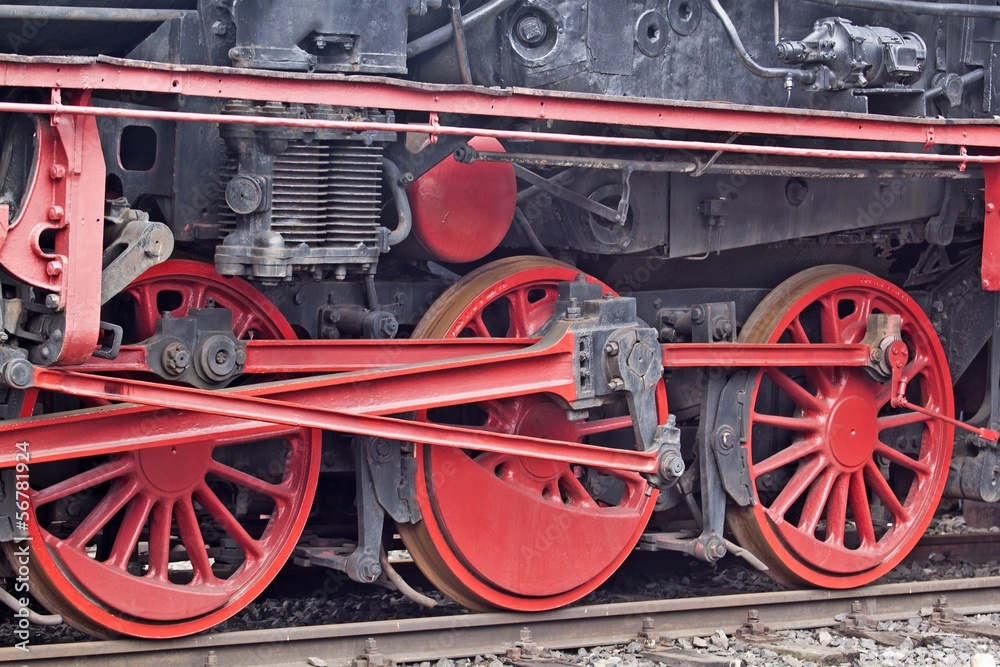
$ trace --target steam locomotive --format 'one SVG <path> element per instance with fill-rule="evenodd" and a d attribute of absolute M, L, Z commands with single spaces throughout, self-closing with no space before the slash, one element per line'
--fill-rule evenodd
<path fill-rule="evenodd" d="M 1000 500 L 1000 309 L 1000 86 L 1000 8 L 994 2 L 913 0 L 95 0 L 0 5 L 0 397 L 0 532 L 9 605 L 42 607 L 96 636 L 173 637 L 209 629 L 247 606 L 287 563 L 338 570 L 354 581 L 392 585 L 420 600 L 384 557 L 398 536 L 424 575 L 447 596 L 475 610 L 545 610 L 571 603 L 600 586 L 635 549 L 681 551 L 711 564 L 733 553 L 787 586 L 846 588 L 868 584 L 896 566 L 920 538 L 942 499 Z"/>

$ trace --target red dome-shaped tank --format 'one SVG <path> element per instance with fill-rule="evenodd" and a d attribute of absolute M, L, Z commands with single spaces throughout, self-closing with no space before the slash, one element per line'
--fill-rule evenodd
<path fill-rule="evenodd" d="M 517 186 L 513 166 L 505 163 L 477 162 L 470 164 L 461 163 L 449 157 L 415 181 L 408 192 L 413 216 L 413 235 L 427 253 L 437 260 L 452 263 L 464 263 L 481 259 L 497 248 L 509 230 L 516 205 Z M 476 137 L 469 142 L 470 146 L 480 152 L 504 152 L 502 145 L 494 138 Z"/>

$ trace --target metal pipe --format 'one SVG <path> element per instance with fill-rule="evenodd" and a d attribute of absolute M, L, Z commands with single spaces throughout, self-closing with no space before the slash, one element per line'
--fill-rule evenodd
<path fill-rule="evenodd" d="M 746 49 L 735 26 L 726 12 L 717 0 L 707 0 L 710 8 L 722 23 L 725 30 L 739 59 L 749 72 L 763 78 L 782 78 L 786 80 L 786 87 L 790 87 L 790 83 L 794 81 L 803 84 L 812 84 L 815 80 L 815 73 L 809 70 L 797 69 L 764 67 L 756 62 Z"/>
<path fill-rule="evenodd" d="M 382 158 L 381 162 L 384 178 L 393 193 L 398 216 L 398 223 L 396 229 L 389 233 L 387 242 L 389 246 L 395 246 L 407 238 L 412 230 L 412 214 L 406 190 L 402 183 L 402 177 L 398 166 L 387 158 Z"/>
<path fill-rule="evenodd" d="M 69 21 L 126 23 L 133 22 L 143 23 L 162 22 L 183 17 L 195 10 L 120 9 L 116 8 L 88 8 L 41 6 L 0 5 L 0 19 L 23 20 L 65 20 Z"/>
<path fill-rule="evenodd" d="M 430 123 L 399 123 L 332 120 L 186 112 L 71 105 L 0 102 L 0 112 L 42 114 L 50 115 L 67 114 L 84 116 L 165 120 L 172 122 L 204 122 L 224 124 L 276 127 L 320 128 L 356 132 L 377 131 L 422 133 L 432 136 L 481 136 L 510 141 L 545 141 L 577 145 L 683 150 L 781 156 L 808 159 L 831 159 L 951 164 L 964 168 L 976 164 L 1000 164 L 1000 155 L 974 155 L 806 148 L 786 146 L 761 146 L 745 144 L 583 134 L 571 134 L 555 132 L 539 132 L 450 126 Z"/>
<path fill-rule="evenodd" d="M 407 57 L 411 58 L 422 54 L 445 43 L 452 37 L 454 33 L 450 25 L 447 25 L 412 41 L 407 46 Z M 493 0 L 464 17 L 462 23 L 464 29 L 468 30 L 487 17 L 511 7 L 517 0 Z"/>
<path fill-rule="evenodd" d="M 983 69 L 976 69 L 959 77 L 962 83 L 963 87 L 975 82 L 983 79 L 985 73 Z M 944 94 L 944 88 L 941 84 L 926 90 L 923 94 L 924 98 L 930 100 Z"/>
<path fill-rule="evenodd" d="M 26 607 L 22 607 L 18 599 L 4 589 L 0 588 L 0 602 L 1 602 L 17 613 L 23 613 L 22 609 L 27 612 L 27 617 L 29 622 L 36 625 L 51 626 L 61 625 L 64 621 L 60 615 L 46 615 L 38 613 Z"/>
<path fill-rule="evenodd" d="M 438 605 L 437 601 L 427 596 L 420 593 L 411 587 L 395 570 L 389 562 L 384 551 L 383 551 L 380 557 L 383 572 L 388 580 L 399 592 L 412 601 L 422 606 L 429 608 L 433 608 Z"/>
<path fill-rule="evenodd" d="M 527 239 L 533 250 L 541 256 L 552 259 L 553 257 L 540 241 L 540 240 L 521 210 L 519 206 L 515 208 L 514 218 L 517 223 L 520 230 Z"/>
<path fill-rule="evenodd" d="M 729 540 L 724 540 L 728 552 L 735 556 L 742 558 L 759 571 L 765 572 L 769 570 L 768 566 L 764 563 L 752 553 Z"/>
<path fill-rule="evenodd" d="M 884 11 L 911 13 L 925 15 L 951 17 L 1000 18 L 1000 7 L 953 3 L 940 3 L 911 0 L 807 0 L 808 2 L 835 7 L 843 7 Z"/>
<path fill-rule="evenodd" d="M 451 21 L 457 54 L 458 63 L 462 82 L 467 85 L 473 85 L 470 66 L 460 3 L 460 0 L 450 0 Z"/>
<path fill-rule="evenodd" d="M 703 173 L 719 175 L 798 177 L 823 178 L 916 178 L 924 177 L 958 179 L 982 178 L 982 173 L 969 169 L 963 172 L 919 165 L 912 165 L 899 169 L 867 167 L 822 167 L 802 165 L 716 163 L 705 169 Z M 689 162 L 677 161 L 653 161 L 610 158 L 583 158 L 571 156 L 511 153 L 479 152 L 463 153 L 469 163 L 476 161 L 510 163 L 540 167 L 556 167 L 613 170 L 618 171 L 629 169 L 636 172 L 667 173 L 693 173 L 697 168 Z M 540 189 L 536 185 L 517 193 L 519 202 Z M 555 182 L 559 176 L 567 179 L 568 171 L 549 178 L 549 182 Z"/>

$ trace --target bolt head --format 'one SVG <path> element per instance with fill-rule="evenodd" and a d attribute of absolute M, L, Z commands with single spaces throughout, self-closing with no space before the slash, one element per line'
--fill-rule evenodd
<path fill-rule="evenodd" d="M 532 14 L 521 19 L 518 23 L 516 29 L 517 39 L 527 46 L 536 46 L 545 40 L 548 33 L 548 29 L 544 21 L 540 18 Z"/>
<path fill-rule="evenodd" d="M 50 168 L 49 172 L 51 180 L 60 180 L 65 177 L 66 173 L 66 169 L 63 165 L 59 164 L 53 164 Z"/>
<path fill-rule="evenodd" d="M 25 359 L 12 359 L 5 364 L 2 371 L 4 383 L 9 387 L 18 388 L 25 388 L 30 386 L 33 376 L 33 365 Z"/>
<path fill-rule="evenodd" d="M 50 206 L 47 212 L 47 216 L 50 221 L 59 221 L 63 219 L 65 213 L 63 207 L 56 205 L 52 205 L 54 206 Z"/>
<path fill-rule="evenodd" d="M 55 294 L 48 294 L 45 299 L 45 306 L 50 309 L 54 310 L 59 308 L 61 301 L 59 295 Z"/>
<path fill-rule="evenodd" d="M 61 274 L 63 270 L 63 266 L 60 260 L 56 259 L 48 262 L 46 266 L 46 273 L 51 277 L 56 277 Z"/>

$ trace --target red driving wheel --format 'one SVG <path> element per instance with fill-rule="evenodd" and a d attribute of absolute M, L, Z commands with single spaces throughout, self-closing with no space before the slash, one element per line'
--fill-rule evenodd
<path fill-rule="evenodd" d="M 951 425 L 910 410 L 891 408 L 891 383 L 875 379 L 862 368 L 771 368 L 758 372 L 750 405 L 747 446 L 750 476 L 756 489 L 757 504 L 730 512 L 730 524 L 739 542 L 762 558 L 776 580 L 787 585 L 847 588 L 868 584 L 897 565 L 921 537 L 935 511 L 948 474 L 954 430 Z M 822 266 L 805 271 L 784 282 L 759 305 L 741 331 L 741 343 L 860 343 L 865 336 L 869 314 L 900 314 L 909 357 L 903 372 L 909 401 L 950 418 L 955 410 L 946 355 L 927 317 L 905 292 L 888 282 L 846 266 Z"/>
<path fill-rule="evenodd" d="M 174 637 L 206 630 L 238 612 L 264 589 L 288 559 L 304 526 L 317 485 L 322 442 L 318 430 L 291 427 L 279 437 L 250 442 L 210 437 L 178 447 L 160 447 L 101 458 L 36 465 L 31 467 L 31 591 L 45 606 L 79 629 L 100 636 Z M 285 339 L 296 335 L 279 311 L 244 280 L 219 278 L 207 265 L 189 261 L 169 261 L 145 273 L 125 291 L 123 324 L 133 328 L 140 340 L 152 334 L 156 319 L 165 311 L 182 318 L 190 308 L 221 307 L 233 310 L 234 332 L 239 338 Z M 44 395 L 26 397 L 25 414 L 47 412 L 72 397 Z M 170 428 L 161 418 L 155 425 L 146 420 L 121 423 L 122 431 Z"/>
<path fill-rule="evenodd" d="M 639 539 L 657 498 L 641 475 L 605 470 L 583 470 L 580 466 L 523 457 L 417 445 L 415 453 L 417 465 L 417 501 L 424 519 L 416 524 L 399 524 L 399 531 L 414 560 L 437 587 L 455 600 L 473 609 L 543 610 L 567 604 L 595 589 L 621 564 Z M 491 263 L 461 279 L 437 300 L 416 328 L 414 338 L 481 337 L 527 337 L 536 334 L 553 314 L 558 282 L 575 280 L 581 272 L 562 263 L 535 258 L 513 258 Z M 635 447 L 630 419 L 620 406 L 582 421 L 568 421 L 566 410 L 546 395 L 530 395 L 419 413 L 419 420 L 473 426 L 493 431 L 620 447 Z M 595 484 L 613 492 L 595 494 Z M 660 403 L 665 414 L 665 399 L 661 383 Z"/>

